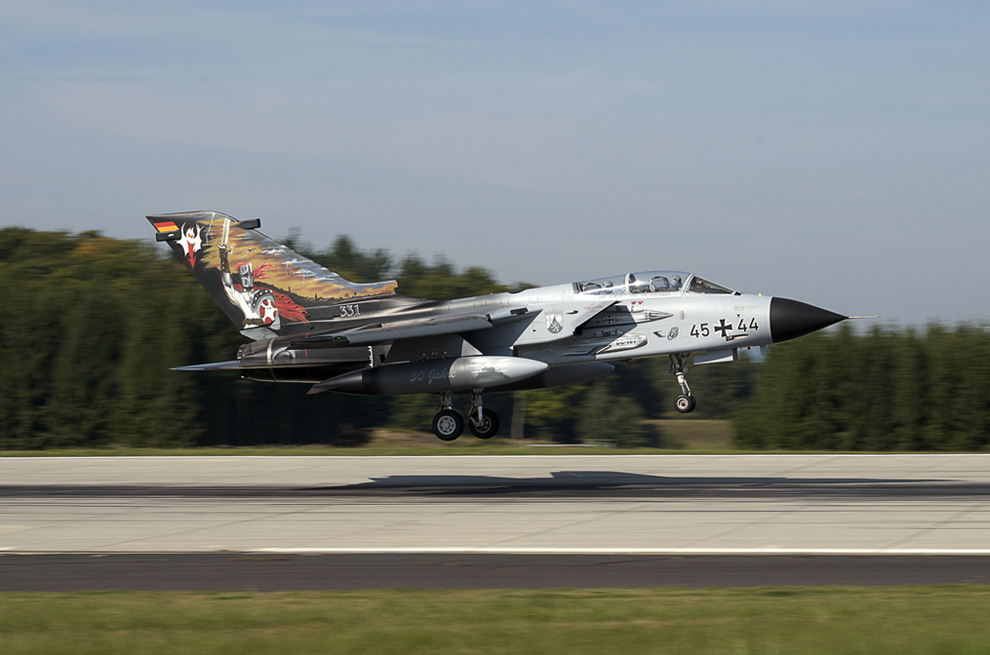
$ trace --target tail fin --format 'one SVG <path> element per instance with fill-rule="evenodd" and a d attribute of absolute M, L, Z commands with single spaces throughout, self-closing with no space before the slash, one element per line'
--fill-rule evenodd
<path fill-rule="evenodd" d="M 352 283 L 257 231 L 261 220 L 241 221 L 213 210 L 147 216 L 158 232 L 156 240 L 167 242 L 179 258 L 184 262 L 239 329 L 250 338 L 270 337 L 293 325 L 310 323 L 314 309 L 356 299 L 395 293 L 396 281 L 388 281 L 369 284 Z"/>

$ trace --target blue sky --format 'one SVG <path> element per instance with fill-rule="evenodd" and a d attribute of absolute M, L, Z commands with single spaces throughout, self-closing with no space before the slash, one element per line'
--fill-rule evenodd
<path fill-rule="evenodd" d="M 444 256 L 459 266 L 484 265 L 501 280 L 546 284 L 658 268 L 691 270 L 736 289 L 797 298 L 848 314 L 880 314 L 891 323 L 990 321 L 987 250 L 990 239 L 990 5 L 982 2 L 476 2 L 64 2 L 5 0 L 0 21 L 0 224 L 75 231 L 98 229 L 114 237 L 151 238 L 144 214 L 211 208 L 242 218 L 261 216 L 266 234 L 282 238 L 293 228 L 318 247 L 345 233 L 363 247 Z"/>

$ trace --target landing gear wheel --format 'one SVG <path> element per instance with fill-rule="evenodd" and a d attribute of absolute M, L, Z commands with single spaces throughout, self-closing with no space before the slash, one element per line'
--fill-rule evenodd
<path fill-rule="evenodd" d="M 468 421 L 468 425 L 471 432 L 479 439 L 489 439 L 495 436 L 499 430 L 500 424 L 497 414 L 491 410 L 486 408 L 482 410 L 482 419 L 479 424 L 476 416 L 472 416 Z"/>
<path fill-rule="evenodd" d="M 690 396 L 683 394 L 677 396 L 675 403 L 676 410 L 681 413 L 689 413 L 694 410 L 696 406 L 696 402 L 693 396 Z"/>
<path fill-rule="evenodd" d="M 436 437 L 444 441 L 452 441 L 457 439 L 463 432 L 464 422 L 461 416 L 457 411 L 450 409 L 445 409 L 437 413 L 434 417 L 432 423 L 432 428 Z"/>

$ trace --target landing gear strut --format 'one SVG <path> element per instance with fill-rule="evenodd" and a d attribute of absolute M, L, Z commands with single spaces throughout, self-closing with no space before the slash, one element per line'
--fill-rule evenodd
<path fill-rule="evenodd" d="M 452 441 L 457 439 L 463 432 L 465 420 L 452 406 L 452 393 L 443 391 L 440 395 L 440 404 L 432 422 L 432 428 L 435 436 L 444 441 Z M 495 436 L 499 430 L 500 424 L 497 414 L 493 411 L 483 407 L 480 389 L 472 394 L 471 406 L 467 418 L 467 423 L 472 434 L 481 439 L 489 439 Z"/>
<path fill-rule="evenodd" d="M 668 375 L 676 375 L 679 384 L 682 392 L 675 400 L 675 407 L 678 412 L 683 413 L 689 413 L 695 409 L 696 403 L 687 382 L 685 374 L 686 366 L 686 360 L 690 353 L 684 353 L 682 354 L 671 354 Z"/>
<path fill-rule="evenodd" d="M 482 403 L 481 392 L 472 393 L 471 407 L 468 414 L 468 424 L 471 431 L 478 439 L 490 439 L 496 435 L 500 426 L 497 414 L 493 411 L 483 407 Z"/>

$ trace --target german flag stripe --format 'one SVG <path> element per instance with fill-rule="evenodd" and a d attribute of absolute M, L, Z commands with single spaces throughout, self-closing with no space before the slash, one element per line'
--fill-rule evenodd
<path fill-rule="evenodd" d="M 176 231 L 180 228 L 172 221 L 167 222 L 157 223 L 153 224 L 160 234 L 161 233 Z"/>

